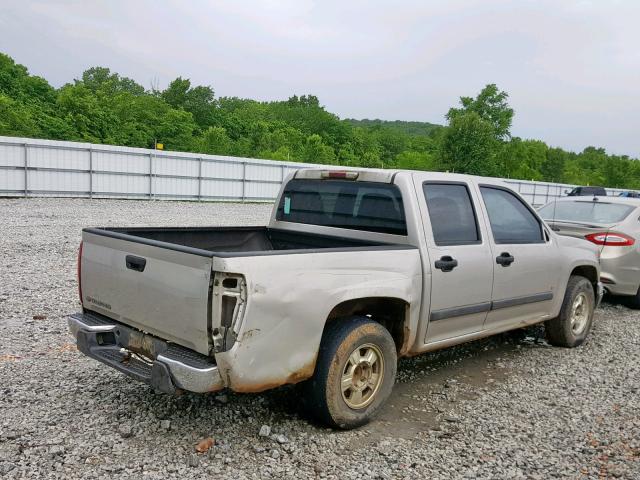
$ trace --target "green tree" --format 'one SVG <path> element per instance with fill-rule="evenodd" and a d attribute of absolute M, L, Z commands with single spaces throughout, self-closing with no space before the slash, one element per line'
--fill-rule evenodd
<path fill-rule="evenodd" d="M 194 146 L 194 133 L 196 126 L 192 116 L 190 112 L 183 111 L 174 109 L 170 109 L 161 117 L 154 131 L 154 136 L 159 142 L 164 143 L 167 149 L 172 150 L 190 151 Z"/>
<path fill-rule="evenodd" d="M 314 134 L 307 137 L 305 146 L 303 152 L 302 161 L 311 163 L 330 164 L 334 163 L 335 157 L 333 149 L 324 143 L 321 136 L 317 134 Z"/>
<path fill-rule="evenodd" d="M 352 145 L 348 143 L 341 146 L 338 152 L 337 156 L 337 160 L 340 165 L 351 166 L 357 166 L 359 163 L 359 159 L 357 155 L 353 151 Z"/>
<path fill-rule="evenodd" d="M 114 95 L 118 93 L 125 92 L 134 95 L 142 95 L 146 92 L 144 88 L 133 80 L 126 77 L 121 77 L 116 73 L 111 73 L 110 69 L 105 67 L 92 67 L 83 72 L 82 80 L 76 80 L 76 84 L 80 83 L 86 87 L 94 93 L 101 92 L 108 95 Z"/>
<path fill-rule="evenodd" d="M 56 92 L 54 88 L 50 86 L 46 80 L 40 77 L 29 75 L 27 68 L 14 62 L 10 57 L 4 54 L 0 53 L 0 92 L 10 98 L 22 103 L 35 103 L 54 104 L 56 96 Z"/>
<path fill-rule="evenodd" d="M 99 98 L 88 88 L 81 83 L 74 85 L 68 84 L 60 89 L 57 99 L 57 106 L 60 112 L 75 131 L 73 140 L 80 140 L 98 143 L 110 143 L 112 137 L 111 133 L 117 124 L 116 118 L 111 110 L 100 104 Z"/>
<path fill-rule="evenodd" d="M 395 159 L 395 166 L 400 169 L 419 170 L 429 170 L 427 171 L 437 170 L 437 164 L 435 156 L 427 152 L 405 151 L 397 155 Z"/>
<path fill-rule="evenodd" d="M 368 168 L 384 168 L 384 164 L 378 153 L 374 151 L 370 150 L 365 152 L 362 156 L 359 162 L 360 166 Z"/>
<path fill-rule="evenodd" d="M 113 115 L 114 128 L 111 137 L 114 143 L 131 146 L 153 148 L 156 141 L 165 144 L 166 149 L 182 150 L 197 149 L 197 138 L 193 135 L 197 127 L 190 113 L 172 108 L 161 99 L 153 95 L 136 96 L 123 92 L 109 99 L 109 108 Z"/>
<path fill-rule="evenodd" d="M 514 113 L 508 103 L 508 95 L 493 84 L 488 85 L 475 97 L 461 97 L 459 106 L 450 109 L 447 115 L 448 125 L 443 127 L 426 122 L 367 120 L 342 120 L 326 109 L 315 95 L 294 95 L 284 101 L 261 101 L 232 97 L 215 98 L 211 86 L 193 86 L 189 79 L 178 77 L 162 91 L 148 91 L 133 80 L 103 67 L 93 67 L 83 72 L 80 78 L 58 89 L 52 87 L 45 79 L 29 74 L 28 69 L 0 52 L 0 135 L 86 141 L 140 147 L 153 147 L 156 140 L 171 150 L 185 150 L 250 157 L 369 167 L 447 170 L 477 174 L 640 189 L 640 162 L 625 156 L 608 155 L 603 148 L 589 147 L 578 153 L 548 147 L 544 142 L 511 137 L 510 130 Z"/>
<path fill-rule="evenodd" d="M 574 161 L 569 165 L 569 169 L 566 173 L 571 183 L 578 183 L 586 185 L 604 185 L 605 179 L 603 168 L 604 163 L 608 160 L 606 153 L 604 149 L 590 146 L 585 148 L 582 152 L 576 155 Z"/>
<path fill-rule="evenodd" d="M 461 108 L 451 108 L 445 117 L 450 121 L 460 115 L 470 112 L 474 112 L 483 120 L 489 123 L 493 126 L 495 137 L 500 140 L 505 140 L 510 138 L 510 130 L 514 114 L 514 110 L 508 104 L 508 95 L 505 91 L 500 91 L 495 84 L 487 84 L 475 98 L 469 97 L 460 97 Z"/>
<path fill-rule="evenodd" d="M 497 159 L 497 154 L 499 146 L 492 124 L 484 120 L 475 112 L 468 112 L 451 117 L 450 123 L 443 136 L 441 148 L 441 165 L 443 169 L 454 172 L 478 175 L 497 176 L 499 171 Z"/>
<path fill-rule="evenodd" d="M 3 94 L 0 94 L 0 135 L 11 136 L 31 136 L 34 132 L 38 132 L 37 125 L 30 112 L 25 106 Z"/>
<path fill-rule="evenodd" d="M 618 156 L 609 156 L 602 164 L 600 171 L 602 172 L 603 180 L 602 184 L 611 187 L 625 187 L 631 183 L 631 177 L 632 173 L 631 162 L 626 158 Z"/>
<path fill-rule="evenodd" d="M 194 119 L 199 126 L 203 128 L 214 124 L 216 119 L 216 103 L 213 89 L 209 86 L 197 86 L 192 88 L 190 80 L 179 77 L 170 83 L 166 90 L 161 93 L 161 98 L 171 106 L 177 109 L 183 109 L 192 114 Z"/>
<path fill-rule="evenodd" d="M 547 152 L 546 159 L 541 166 L 540 171 L 545 181 L 563 183 L 565 180 L 564 175 L 568 154 L 563 150 L 559 148 L 550 148 Z"/>
<path fill-rule="evenodd" d="M 232 142 L 223 127 L 209 127 L 200 138 L 198 150 L 203 153 L 225 155 L 230 154 Z"/>

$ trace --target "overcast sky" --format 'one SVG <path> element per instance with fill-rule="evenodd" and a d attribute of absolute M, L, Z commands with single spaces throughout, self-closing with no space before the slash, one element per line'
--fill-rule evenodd
<path fill-rule="evenodd" d="M 189 77 L 193 83 L 211 85 L 218 96 L 239 96 L 262 100 L 287 99 L 291 94 L 315 93 L 328 110 L 345 117 L 414 120 L 444 123 L 444 114 L 463 95 L 475 95 L 486 83 L 495 83 L 510 94 L 510 102 L 516 112 L 512 133 L 520 137 L 541 139 L 552 145 L 580 151 L 587 145 L 603 146 L 610 152 L 640 157 L 640 1 L 419 1 L 302 0 L 268 1 L 53 1 L 3 0 L 0 9 L 0 49 L 57 87 L 80 76 L 85 68 L 103 65 L 148 87 L 155 81 L 163 88 L 176 76 Z"/>

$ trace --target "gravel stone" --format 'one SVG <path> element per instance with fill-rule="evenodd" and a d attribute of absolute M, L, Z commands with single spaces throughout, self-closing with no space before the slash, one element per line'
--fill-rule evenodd
<path fill-rule="evenodd" d="M 199 458 L 198 457 L 196 454 L 189 454 L 187 458 L 187 465 L 190 467 L 198 467 L 200 462 Z"/>
<path fill-rule="evenodd" d="M 215 397 L 216 401 L 222 404 L 224 404 L 228 403 L 229 400 L 227 395 L 223 394 Z"/>
<path fill-rule="evenodd" d="M 586 344 L 573 350 L 548 346 L 542 327 L 535 327 L 400 361 L 393 396 L 374 421 L 355 431 L 335 432 L 307 420 L 294 387 L 286 387 L 259 394 L 163 395 L 78 352 L 67 332 L 66 315 L 77 311 L 76 256 L 83 226 L 164 226 L 263 225 L 268 222 L 271 205 L 185 202 L 30 198 L 0 200 L 0 478 L 5 479 L 139 479 L 231 478 L 239 480 L 258 478 L 397 479 L 459 479 L 640 478 L 640 313 L 608 300 L 596 313 L 594 329 Z M 217 443 L 199 456 L 192 449 L 202 438 L 213 437 Z M 276 441 L 280 434 L 289 440 L 283 444 Z M 217 398 L 227 396 L 226 404 Z"/>
<path fill-rule="evenodd" d="M 286 436 L 281 434 L 277 434 L 279 435 L 275 435 L 275 439 L 279 444 L 283 444 L 288 443 L 288 440 Z"/>
<path fill-rule="evenodd" d="M 50 455 L 54 456 L 59 455 L 63 455 L 65 452 L 65 447 L 61 445 L 54 445 L 49 448 L 49 451 Z"/>
<path fill-rule="evenodd" d="M 131 425 L 127 424 L 123 424 L 118 427 L 118 430 L 122 438 L 128 438 L 132 436 L 133 436 L 133 429 Z"/>

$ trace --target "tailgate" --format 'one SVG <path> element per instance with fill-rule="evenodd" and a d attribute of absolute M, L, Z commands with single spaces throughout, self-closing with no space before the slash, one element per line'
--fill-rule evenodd
<path fill-rule="evenodd" d="M 100 313 L 123 323 L 204 354 L 209 354 L 208 316 L 212 257 L 139 242 L 132 235 L 130 239 L 117 238 L 84 231 L 81 267 L 81 282 L 83 307 Z"/>

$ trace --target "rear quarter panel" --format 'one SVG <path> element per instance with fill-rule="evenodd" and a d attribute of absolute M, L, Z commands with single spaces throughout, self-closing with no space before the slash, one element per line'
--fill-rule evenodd
<path fill-rule="evenodd" d="M 552 317 L 558 316 L 563 302 L 567 284 L 572 273 L 576 268 L 587 266 L 596 269 L 596 279 L 599 279 L 600 273 L 600 269 L 598 249 L 595 245 L 586 240 L 554 234 L 554 237 L 558 243 L 563 261 L 563 267 L 558 290 L 558 295 L 554 296 L 552 311 Z"/>
<path fill-rule="evenodd" d="M 228 387 L 238 392 L 257 392 L 288 383 L 295 383 L 310 377 L 313 373 L 323 331 L 327 317 L 333 308 L 344 301 L 364 297 L 392 297 L 402 299 L 411 306 L 406 330 L 415 335 L 419 314 L 422 277 L 419 250 L 409 247 L 405 249 L 326 252 L 223 258 L 214 258 L 214 271 L 245 274 L 247 283 L 247 304 L 244 319 L 235 344 L 229 351 L 216 354 L 216 360 Z"/>

